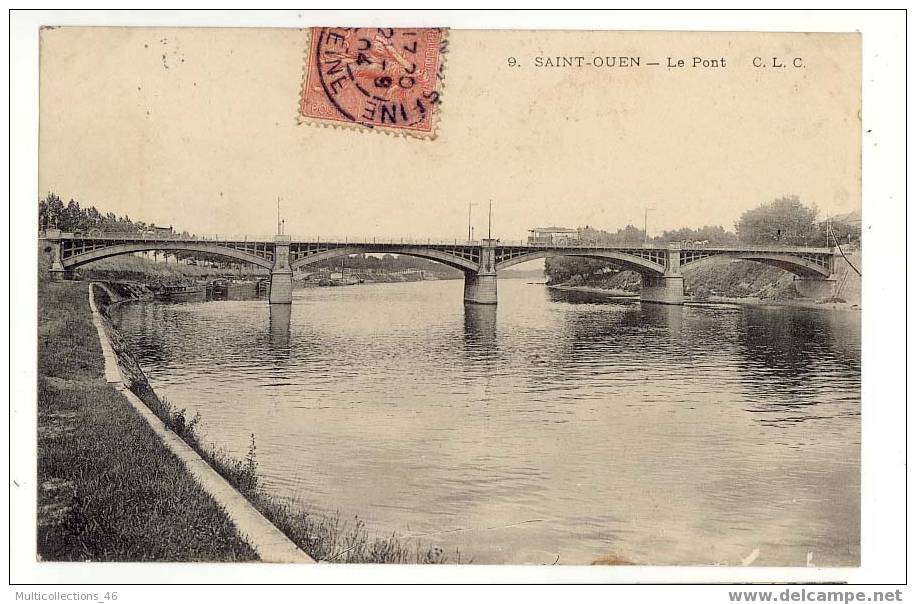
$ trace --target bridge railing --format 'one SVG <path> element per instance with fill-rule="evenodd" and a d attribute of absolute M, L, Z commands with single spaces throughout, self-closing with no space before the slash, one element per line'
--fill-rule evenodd
<path fill-rule="evenodd" d="M 756 245 L 748 244 L 718 245 L 699 242 L 686 243 L 682 242 L 659 243 L 647 242 L 604 242 L 572 241 L 561 243 L 518 241 L 499 241 L 499 245 L 503 246 L 560 249 L 643 249 L 660 250 L 719 251 L 742 252 L 765 252 L 770 251 L 796 253 L 833 253 L 833 248 L 779 245 Z"/>
<path fill-rule="evenodd" d="M 48 230 L 39 233 L 39 238 L 48 239 L 61 239 L 65 240 L 80 239 L 131 241 L 190 241 L 213 242 L 272 242 L 274 238 L 270 236 L 232 235 L 207 234 L 201 235 L 185 235 L 178 233 L 134 232 L 115 232 L 101 231 L 93 229 L 89 231 L 65 232 Z"/>
<path fill-rule="evenodd" d="M 638 242 L 599 242 L 581 241 L 555 242 L 505 241 L 497 240 L 499 246 L 514 247 L 525 247 L 543 249 L 629 249 L 652 250 L 728 251 L 735 252 L 763 252 L 770 251 L 804 253 L 832 253 L 832 248 L 796 246 L 754 245 L 749 244 L 719 245 L 697 242 L 686 243 L 682 242 L 659 243 L 636 241 Z"/>
<path fill-rule="evenodd" d="M 682 242 L 660 243 L 638 241 L 632 242 L 596 242 L 592 241 L 536 242 L 525 240 L 510 240 L 494 239 L 497 246 L 542 249 L 645 249 L 658 250 L 676 249 L 693 251 L 764 252 L 805 253 L 834 253 L 834 248 L 797 246 L 736 244 L 727 246 L 710 244 L 703 242 Z M 41 238 L 66 240 L 153 241 L 186 241 L 216 243 L 273 243 L 274 236 L 227 235 L 212 234 L 185 236 L 178 234 L 144 232 L 130 233 L 103 232 L 95 230 L 84 232 L 62 232 L 49 230 L 39 234 Z M 304 237 L 290 236 L 292 244 L 314 243 L 335 245 L 442 246 L 463 246 L 474 247 L 483 245 L 483 240 L 460 238 L 429 238 L 313 235 Z"/>
<path fill-rule="evenodd" d="M 324 243 L 336 245 L 404 245 L 420 246 L 424 245 L 447 246 L 481 246 L 481 240 L 470 240 L 466 238 L 440 238 L 404 237 L 388 237 L 340 235 L 329 235 L 323 234 L 319 235 L 304 236 L 292 235 L 292 243 Z"/>

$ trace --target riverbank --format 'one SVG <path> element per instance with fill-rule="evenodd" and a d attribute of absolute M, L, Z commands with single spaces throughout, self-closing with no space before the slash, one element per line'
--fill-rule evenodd
<path fill-rule="evenodd" d="M 379 273 L 368 275 L 362 275 L 366 284 L 396 283 L 409 282 L 430 281 L 459 279 L 463 278 L 463 274 L 459 273 L 457 275 L 447 274 L 413 273 L 393 273 L 389 274 Z"/>
<path fill-rule="evenodd" d="M 98 285 L 96 299 L 104 330 L 118 364 L 126 388 L 167 427 L 169 434 L 178 437 L 191 448 L 259 512 L 300 548 L 316 560 L 336 562 L 389 563 L 440 563 L 449 561 L 449 557 L 440 548 L 427 546 L 419 542 L 402 539 L 396 535 L 374 536 L 360 519 L 343 520 L 339 517 L 323 517 L 310 514 L 300 505 L 273 497 L 260 486 L 257 473 L 257 447 L 254 433 L 247 456 L 239 460 L 223 452 L 204 447 L 197 432 L 198 416 L 189 417 L 184 409 L 177 409 L 156 394 L 120 335 L 107 318 L 111 306 L 144 298 L 144 289 L 133 284 L 110 283 Z M 88 294 L 85 283 L 71 282 L 58 285 L 76 287 Z M 198 525 L 207 526 L 209 519 L 199 518 Z M 456 553 L 456 559 L 460 562 L 460 555 Z"/>
<path fill-rule="evenodd" d="M 144 420 L 170 452 L 181 461 L 189 474 L 231 519 L 237 532 L 254 550 L 261 561 L 287 563 L 314 563 L 315 561 L 289 540 L 283 533 L 252 506 L 249 501 L 186 442 L 187 435 L 193 432 L 191 425 L 176 421 L 176 414 L 167 413 L 168 423 L 159 417 L 130 388 L 139 381 L 149 389 L 146 379 L 123 345 L 123 341 L 111 326 L 107 308 L 97 303 L 101 299 L 121 298 L 108 285 L 92 283 L 89 289 L 89 305 L 101 345 L 105 366 L 106 381 L 117 389 L 131 406 Z M 242 470 L 254 480 L 254 440 Z"/>
<path fill-rule="evenodd" d="M 738 297 L 710 296 L 703 298 L 687 296 L 684 304 L 697 306 L 708 305 L 742 305 L 768 307 L 787 307 L 829 310 L 862 311 L 858 305 L 847 302 L 824 302 L 807 299 L 772 299 L 756 297 Z M 619 289 L 608 289 L 592 286 L 547 285 L 550 289 L 599 294 L 612 298 L 623 298 L 631 300 L 639 300 L 639 294 Z"/>
<path fill-rule="evenodd" d="M 616 288 L 604 288 L 596 286 L 551 285 L 546 284 L 548 288 L 565 291 L 573 291 L 602 294 L 609 297 L 639 299 L 639 294 L 627 290 Z"/>
<path fill-rule="evenodd" d="M 847 302 L 827 302 L 808 299 L 789 299 L 777 300 L 754 297 L 737 298 L 721 296 L 712 296 L 705 298 L 688 297 L 685 302 L 692 305 L 710 305 L 729 304 L 768 307 L 783 307 L 804 308 L 826 310 L 861 311 L 861 306 Z"/>
<path fill-rule="evenodd" d="M 83 279 L 90 281 L 127 281 L 139 283 L 170 282 L 193 282 L 198 280 L 230 277 L 255 279 L 269 277 L 269 271 L 258 267 L 248 266 L 243 273 L 229 268 L 171 262 L 157 262 L 144 258 L 127 255 L 123 255 L 96 261 L 77 270 Z"/>
<path fill-rule="evenodd" d="M 716 304 L 723 303 L 762 306 L 782 306 L 853 311 L 861 309 L 861 278 L 845 259 L 837 257 L 835 263 L 837 289 L 836 296 L 829 301 L 801 298 L 795 288 L 794 275 L 787 271 L 756 262 L 723 258 L 712 258 L 694 267 L 689 267 L 684 274 L 684 286 L 687 303 Z M 548 282 L 549 287 L 617 296 L 638 298 L 641 280 L 637 273 L 630 271 L 603 270 L 587 276 L 576 275 L 561 283 L 553 284 Z M 861 250 L 846 253 L 849 259 L 857 268 L 861 266 Z"/>
<path fill-rule="evenodd" d="M 38 343 L 37 552 L 42 560 L 75 561 L 257 561 L 256 553 L 236 532 L 233 524 L 223 510 L 209 497 L 118 391 L 104 380 L 104 357 L 88 304 L 89 283 L 82 282 L 53 282 L 40 277 L 38 289 Z"/>

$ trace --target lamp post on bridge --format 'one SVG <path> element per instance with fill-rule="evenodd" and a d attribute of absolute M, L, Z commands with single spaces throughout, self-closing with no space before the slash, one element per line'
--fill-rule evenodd
<path fill-rule="evenodd" d="M 488 221 L 488 239 L 492 239 L 492 234 L 491 230 L 492 222 L 492 200 L 489 200 Z"/>
<path fill-rule="evenodd" d="M 465 270 L 464 302 L 468 303 L 492 305 L 497 303 L 496 245 L 492 237 L 492 199 L 489 204 L 487 237 L 480 241 L 478 263 L 476 270 Z M 473 235 L 473 226 L 468 232 Z"/>
<path fill-rule="evenodd" d="M 468 202 L 468 241 L 473 241 L 473 230 L 471 222 L 471 211 L 472 207 L 478 204 L 475 202 Z"/>
<path fill-rule="evenodd" d="M 291 237 L 284 233 L 285 221 L 281 219 L 280 210 L 280 199 L 278 195 L 277 202 L 277 233 L 274 238 L 274 263 L 271 269 L 270 279 L 269 300 L 270 304 L 290 304 L 292 300 L 292 272 L 289 261 Z"/>
<path fill-rule="evenodd" d="M 648 212 L 655 209 L 651 207 L 646 207 L 644 214 L 644 245 L 648 243 L 648 227 L 647 229 L 648 221 Z"/>

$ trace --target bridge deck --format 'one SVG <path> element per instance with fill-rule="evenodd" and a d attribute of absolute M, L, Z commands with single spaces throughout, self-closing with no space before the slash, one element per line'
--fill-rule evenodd
<path fill-rule="evenodd" d="M 629 250 L 662 251 L 678 250 L 742 253 L 765 252 L 795 254 L 834 254 L 833 248 L 821 247 L 772 245 L 746 245 L 724 246 L 676 243 L 666 244 L 635 242 L 602 243 L 582 242 L 573 242 L 561 244 L 535 243 L 524 241 L 506 241 L 496 240 L 495 247 L 499 249 L 520 248 L 535 250 Z M 198 244 L 207 243 L 219 245 L 275 245 L 274 238 L 222 237 L 188 237 L 122 233 L 62 233 L 52 236 L 44 235 L 41 239 L 56 241 L 89 241 L 113 243 L 120 242 L 169 243 L 173 244 L 181 242 Z M 449 239 L 342 237 L 290 239 L 289 245 L 370 246 L 461 247 L 483 247 L 483 240 Z"/>

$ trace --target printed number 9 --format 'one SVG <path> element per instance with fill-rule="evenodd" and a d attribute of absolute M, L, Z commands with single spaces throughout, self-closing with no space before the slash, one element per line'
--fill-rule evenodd
<path fill-rule="evenodd" d="M 517 61 L 515 57 L 508 57 L 507 62 L 509 67 L 513 67 L 517 66 Z"/>

